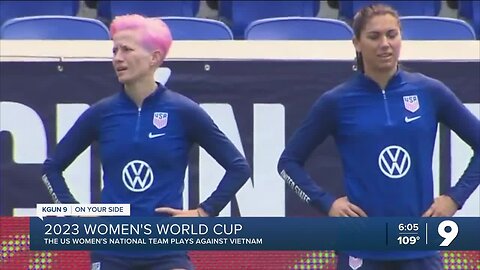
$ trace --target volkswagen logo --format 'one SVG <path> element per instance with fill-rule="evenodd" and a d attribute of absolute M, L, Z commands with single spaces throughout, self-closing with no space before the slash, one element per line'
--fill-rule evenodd
<path fill-rule="evenodd" d="M 378 164 L 383 174 L 390 178 L 394 178 L 395 179 L 400 178 L 406 175 L 410 168 L 411 164 L 411 160 L 408 152 L 404 148 L 395 145 L 391 145 L 382 150 L 379 156 L 378 160 Z"/>
<path fill-rule="evenodd" d="M 128 163 L 123 169 L 122 174 L 122 179 L 125 186 L 130 190 L 134 192 L 142 192 L 148 189 L 152 185 L 153 181 L 153 172 L 149 165 L 145 162 L 141 160 L 133 160 Z"/>

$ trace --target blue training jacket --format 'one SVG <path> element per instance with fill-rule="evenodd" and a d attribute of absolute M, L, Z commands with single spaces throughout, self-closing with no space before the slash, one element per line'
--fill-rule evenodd
<path fill-rule="evenodd" d="M 461 207 L 480 182 L 480 122 L 443 83 L 418 73 L 411 73 L 400 70 L 389 80 L 386 89 L 380 89 L 377 83 L 360 72 L 346 82 L 325 93 L 315 102 L 308 116 L 289 141 L 279 160 L 278 169 L 280 174 L 302 199 L 320 211 L 328 212 L 335 198 L 320 187 L 308 174 L 302 166 L 314 149 L 331 134 L 334 138 L 342 160 L 345 189 L 349 201 L 363 209 L 369 217 L 397 216 L 402 217 L 420 217 L 433 203 L 433 189 L 432 158 L 438 122 L 442 123 L 449 127 L 474 149 L 474 154 L 466 170 L 457 184 L 446 193 Z M 431 251 L 393 252 L 349 252 L 351 256 L 363 258 L 384 260 L 418 258 L 435 254 Z"/>
<path fill-rule="evenodd" d="M 99 144 L 100 157 L 104 172 L 104 185 L 101 198 L 101 203 L 131 203 L 131 216 L 161 216 L 153 210 L 158 207 L 168 207 L 183 209 L 182 196 L 186 166 L 190 149 L 195 142 L 206 150 L 226 171 L 216 190 L 200 205 L 210 216 L 216 216 L 233 197 L 250 176 L 250 168 L 245 159 L 227 137 L 223 134 L 205 111 L 196 103 L 184 96 L 159 85 L 155 92 L 146 98 L 139 109 L 123 90 L 94 104 L 83 113 L 57 146 L 55 152 L 45 161 L 43 181 L 48 185 L 55 203 L 75 203 L 76 201 L 70 192 L 62 175 L 62 171 L 70 165 L 76 157 L 95 141 Z M 144 257 L 154 254 L 169 253 L 164 251 L 152 252 L 119 252 L 123 256 Z"/>

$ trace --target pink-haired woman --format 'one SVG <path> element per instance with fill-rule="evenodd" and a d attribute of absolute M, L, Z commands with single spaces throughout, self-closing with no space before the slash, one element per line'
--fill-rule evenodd
<path fill-rule="evenodd" d="M 113 46 L 113 66 L 119 81 L 123 86 L 119 92 L 96 103 L 83 113 L 58 145 L 54 153 L 45 161 L 43 180 L 51 192 L 53 200 L 58 203 L 72 203 L 76 201 L 70 192 L 62 175 L 62 171 L 84 150 L 95 141 L 99 142 L 100 156 L 104 172 L 104 185 L 101 198 L 102 203 L 130 203 L 132 216 L 216 216 L 232 198 L 250 176 L 250 169 L 248 163 L 228 138 L 223 134 L 205 111 L 196 103 L 184 96 L 170 90 L 155 81 L 154 76 L 155 71 L 164 61 L 172 42 L 171 34 L 167 26 L 160 19 L 146 18 L 139 15 L 126 15 L 117 17 L 113 20 L 110 29 Z M 186 251 L 159 250 L 99 251 L 92 252 L 92 269 L 111 270 L 143 269 L 148 270 L 173 269 L 194 269 Z M 226 171 L 216 190 L 193 210 L 183 210 L 182 196 L 189 151 L 194 144 L 198 144 L 208 152 Z"/>

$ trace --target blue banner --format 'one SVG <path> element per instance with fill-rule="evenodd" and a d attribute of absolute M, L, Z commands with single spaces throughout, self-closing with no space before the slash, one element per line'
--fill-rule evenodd
<path fill-rule="evenodd" d="M 30 218 L 30 250 L 154 250 L 158 249 L 173 250 L 312 250 L 322 249 L 345 250 L 480 250 L 480 236 L 477 231 L 480 226 L 480 218 L 142 218 L 120 217 L 100 217 L 96 218 L 34 218 Z"/>

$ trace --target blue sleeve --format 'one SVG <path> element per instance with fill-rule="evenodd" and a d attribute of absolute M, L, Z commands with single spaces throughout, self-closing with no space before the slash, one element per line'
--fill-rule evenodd
<path fill-rule="evenodd" d="M 465 142 L 471 147 L 474 153 L 466 169 L 455 186 L 451 188 L 446 194 L 450 196 L 458 205 L 460 209 L 471 194 L 472 194 L 479 185 L 480 181 L 480 120 L 475 117 L 462 103 L 448 87 L 441 83 L 439 83 L 438 91 L 433 94 L 437 97 L 437 112 L 439 121 L 447 126 L 452 130 Z"/>
<path fill-rule="evenodd" d="M 53 154 L 48 156 L 43 166 L 43 174 L 42 179 L 52 197 L 54 203 L 78 203 L 69 190 L 62 173 L 75 159 L 80 154 L 95 140 L 97 132 L 96 131 L 96 123 L 95 110 L 91 107 L 83 113 L 57 145 Z M 84 181 L 86 179 L 80 179 L 80 181 Z"/>
<path fill-rule="evenodd" d="M 335 199 L 333 195 L 328 193 L 319 186 L 314 181 L 304 168 L 304 163 L 317 146 L 323 142 L 329 135 L 334 133 L 336 124 L 335 102 L 332 92 L 327 92 L 320 97 L 313 106 L 307 117 L 289 141 L 278 162 L 278 171 L 289 187 L 293 189 L 300 198 L 317 209 L 327 214 Z"/>
<path fill-rule="evenodd" d="M 186 115 L 188 126 L 187 133 L 191 140 L 196 143 L 208 152 L 226 171 L 224 175 L 216 189 L 200 206 L 204 210 L 211 216 L 217 216 L 222 209 L 229 203 L 236 193 L 245 183 L 251 175 L 250 168 L 246 160 L 243 156 L 233 144 L 217 126 L 208 114 L 198 105 L 193 104 Z"/>

